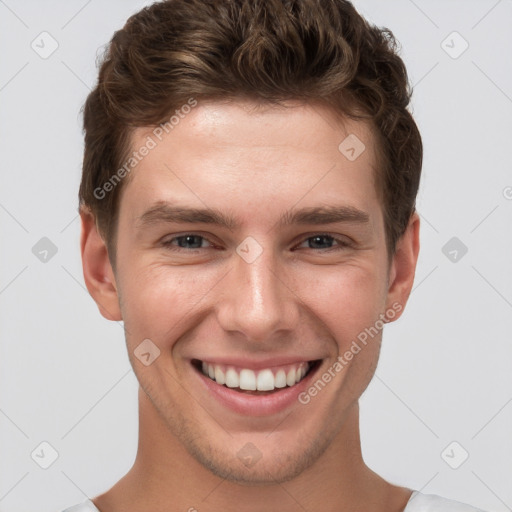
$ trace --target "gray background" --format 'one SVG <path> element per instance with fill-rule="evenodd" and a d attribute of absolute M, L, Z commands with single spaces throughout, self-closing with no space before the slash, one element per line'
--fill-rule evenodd
<path fill-rule="evenodd" d="M 422 217 L 421 252 L 414 290 L 404 317 L 385 329 L 382 354 L 375 378 L 361 400 L 363 453 L 370 467 L 394 483 L 467 502 L 490 511 L 512 511 L 512 347 L 510 334 L 512 326 L 512 165 L 510 155 L 512 143 L 512 1 L 359 0 L 354 2 L 363 15 L 378 25 L 389 27 L 402 44 L 402 53 L 415 88 L 413 109 L 425 142 L 424 171 L 418 205 Z M 2 182 L 0 193 L 1 250 L 0 255 L 0 454 L 0 512 L 58 510 L 105 491 L 131 467 L 137 448 L 137 383 L 126 356 L 122 325 L 103 320 L 84 287 L 80 263 L 77 197 L 83 148 L 79 110 L 96 78 L 95 60 L 103 46 L 131 14 L 150 2 L 135 1 L 0 1 L 0 147 Z"/>

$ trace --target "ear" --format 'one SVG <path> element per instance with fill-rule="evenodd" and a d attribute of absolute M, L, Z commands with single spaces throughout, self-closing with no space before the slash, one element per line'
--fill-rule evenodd
<path fill-rule="evenodd" d="M 100 312 L 106 319 L 116 321 L 122 320 L 117 289 L 113 270 L 111 266 L 106 245 L 98 231 L 93 213 L 86 209 L 80 209 L 81 223 L 81 251 L 83 271 L 85 283 L 90 294 L 95 301 L 98 307 Z"/>
<path fill-rule="evenodd" d="M 414 212 L 410 220 L 404 233 L 397 243 L 396 249 L 391 262 L 389 273 L 388 291 L 386 305 L 386 310 L 394 310 L 396 314 L 388 321 L 393 321 L 400 317 L 404 309 L 410 294 L 414 280 L 416 267 L 419 251 L 419 234 L 420 220 L 418 214 Z"/>

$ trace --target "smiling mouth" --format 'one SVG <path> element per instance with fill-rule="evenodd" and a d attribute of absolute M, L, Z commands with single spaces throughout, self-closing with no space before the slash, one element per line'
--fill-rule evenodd
<path fill-rule="evenodd" d="M 321 360 L 316 360 L 277 367 L 267 368 L 256 370 L 225 365 L 210 363 L 196 359 L 192 359 L 192 364 L 196 370 L 213 381 L 220 385 L 241 393 L 256 395 L 264 395 L 278 392 L 283 389 L 295 386 L 307 376 L 314 372 L 321 362 Z"/>

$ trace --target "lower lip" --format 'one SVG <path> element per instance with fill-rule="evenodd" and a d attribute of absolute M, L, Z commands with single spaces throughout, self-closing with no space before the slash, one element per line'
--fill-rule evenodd
<path fill-rule="evenodd" d="M 194 372 L 198 375 L 208 391 L 215 398 L 224 406 L 239 414 L 247 416 L 266 416 L 276 414 L 285 410 L 298 402 L 298 396 L 308 388 L 319 366 L 316 366 L 308 375 L 297 384 L 291 387 L 282 388 L 273 393 L 264 395 L 253 395 L 239 392 L 220 384 L 205 376 L 200 370 L 194 368 Z"/>

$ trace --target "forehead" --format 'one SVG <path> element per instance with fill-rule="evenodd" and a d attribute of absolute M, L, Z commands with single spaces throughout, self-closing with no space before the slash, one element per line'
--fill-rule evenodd
<path fill-rule="evenodd" d="M 138 128 L 132 134 L 132 151 L 139 152 L 144 146 L 151 147 L 135 166 L 125 187 L 128 196 L 136 194 L 140 202 L 172 199 L 177 197 L 223 205 L 229 196 L 231 206 L 248 207 L 262 205 L 262 201 L 284 201 L 288 207 L 299 200 L 302 206 L 321 197 L 324 202 L 344 202 L 363 209 L 369 201 L 376 200 L 374 181 L 377 153 L 371 128 L 365 122 L 339 118 L 326 106 L 289 103 L 283 106 L 264 105 L 246 101 L 231 102 L 200 102 L 192 108 L 177 112 L 166 125 Z"/>
<path fill-rule="evenodd" d="M 213 145 L 217 150 L 223 147 L 250 147 L 256 149 L 263 147 L 283 150 L 289 148 L 295 151 L 312 153 L 322 152 L 329 146 L 329 153 L 338 156 L 339 146 L 346 136 L 355 135 L 370 150 L 365 157 L 373 157 L 374 137 L 370 123 L 358 121 L 342 116 L 327 106 L 316 103 L 305 104 L 295 101 L 289 101 L 279 105 L 264 103 L 257 103 L 247 100 L 235 101 L 211 101 L 196 103 L 196 107 L 189 107 L 186 103 L 165 121 L 156 127 L 140 127 L 134 130 L 131 137 L 132 149 L 140 147 L 149 136 L 158 145 L 178 146 L 182 142 L 196 142 L 196 151 L 200 154 L 204 153 Z"/>

